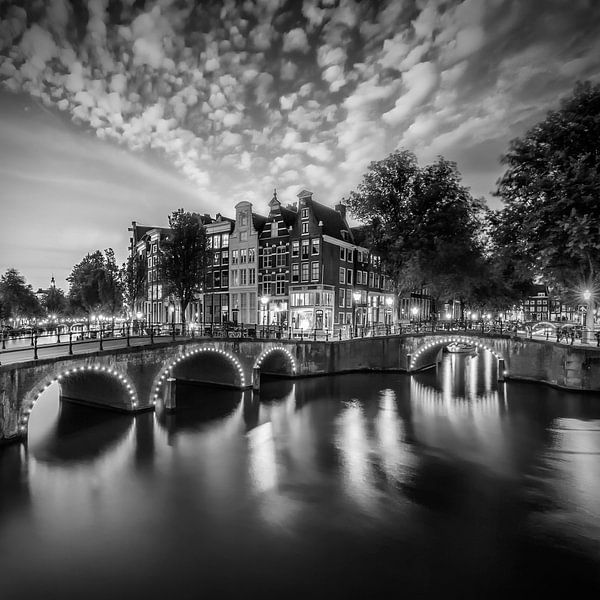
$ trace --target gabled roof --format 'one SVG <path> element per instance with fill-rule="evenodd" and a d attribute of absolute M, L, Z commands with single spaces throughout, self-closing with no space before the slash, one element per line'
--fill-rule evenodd
<path fill-rule="evenodd" d="M 297 212 L 281 206 L 280 211 L 284 222 L 287 227 L 293 226 L 298 216 Z"/>
<path fill-rule="evenodd" d="M 267 220 L 267 217 L 256 213 L 252 212 L 252 217 L 253 225 L 257 232 L 260 232 L 263 228 Z"/>
<path fill-rule="evenodd" d="M 352 230 L 349 227 L 340 213 L 334 209 L 313 200 L 312 199 L 311 204 L 313 208 L 313 213 L 317 221 L 323 223 L 322 232 L 325 235 L 353 243 L 354 242 Z M 348 231 L 348 234 L 346 238 L 341 234 L 343 230 Z"/>

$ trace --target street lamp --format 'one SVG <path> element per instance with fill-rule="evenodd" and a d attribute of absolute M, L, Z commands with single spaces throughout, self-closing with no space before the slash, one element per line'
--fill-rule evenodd
<path fill-rule="evenodd" d="M 264 295 L 260 297 L 260 302 L 262 306 L 263 316 L 263 325 L 265 324 L 267 317 L 267 306 L 269 302 L 269 297 L 268 295 Z"/>
<path fill-rule="evenodd" d="M 413 306 L 411 310 L 411 312 L 413 316 L 413 320 L 416 320 L 417 318 L 417 314 L 419 314 L 419 324 L 420 322 L 420 318 L 419 309 L 415 306 Z"/>
<path fill-rule="evenodd" d="M 585 322 L 585 326 L 582 332 L 582 342 L 587 343 L 591 343 L 594 327 L 594 318 L 593 295 L 589 289 L 585 289 L 583 293 L 583 298 L 587 304 L 586 311 Z"/>
<path fill-rule="evenodd" d="M 358 328 L 358 323 L 357 314 L 358 304 L 361 298 L 361 293 L 358 291 L 354 291 L 352 297 L 353 295 L 354 305 L 354 336 L 357 337 L 358 333 L 357 334 Z"/>

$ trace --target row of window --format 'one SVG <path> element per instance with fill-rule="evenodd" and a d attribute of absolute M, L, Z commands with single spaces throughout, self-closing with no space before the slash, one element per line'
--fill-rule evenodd
<path fill-rule="evenodd" d="M 276 295 L 278 296 L 285 295 L 286 289 L 286 275 L 282 273 L 275 276 L 275 280 L 273 282 L 271 275 L 263 275 L 262 280 L 262 295 L 269 296 Z"/>
<path fill-rule="evenodd" d="M 231 286 L 233 287 L 249 285 L 256 285 L 256 270 L 252 268 L 253 269 L 239 269 L 241 270 L 233 269 L 231 271 Z"/>
<path fill-rule="evenodd" d="M 292 258 L 300 257 L 305 260 L 309 258 L 309 255 L 315 256 L 319 255 L 320 251 L 320 239 L 316 238 L 311 239 L 305 239 L 301 241 L 301 245 L 299 240 L 292 240 Z"/>
<path fill-rule="evenodd" d="M 237 250 L 238 249 L 232 250 L 231 257 L 231 264 L 234 265 L 239 263 L 241 264 L 250 263 L 254 263 L 256 259 L 256 248 L 244 248 Z"/>
<path fill-rule="evenodd" d="M 250 293 L 231 293 L 231 304 L 232 310 L 240 310 L 244 313 L 246 310 L 255 311 L 257 306 L 257 301 L 256 294 Z"/>
<path fill-rule="evenodd" d="M 293 263 L 291 270 L 291 281 L 296 282 L 300 281 L 305 282 L 309 281 L 309 273 L 310 275 L 310 280 L 315 282 L 319 281 L 320 267 L 319 262 L 313 262 L 311 263 L 305 262 L 303 263 Z"/>
<path fill-rule="evenodd" d="M 217 234 L 209 235 L 207 241 L 207 247 L 214 249 L 229 248 L 229 233 L 224 233 L 222 234 Z"/>
<path fill-rule="evenodd" d="M 263 248 L 262 257 L 262 268 L 278 267 L 282 267 L 287 265 L 287 252 L 285 246 L 278 246 L 273 253 L 271 248 L 267 247 Z"/>
<path fill-rule="evenodd" d="M 294 307 L 305 306 L 333 306 L 334 302 L 334 291 L 309 291 L 307 292 L 294 292 L 290 294 L 290 306 Z"/>

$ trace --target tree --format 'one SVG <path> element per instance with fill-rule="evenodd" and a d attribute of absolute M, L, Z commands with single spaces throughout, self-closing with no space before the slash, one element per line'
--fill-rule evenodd
<path fill-rule="evenodd" d="M 146 285 L 147 271 L 147 263 L 143 256 L 134 253 L 128 256 L 126 263 L 121 267 L 121 280 L 123 284 L 124 298 L 130 314 L 134 313 L 137 302 L 143 297 Z"/>
<path fill-rule="evenodd" d="M 89 317 L 91 313 L 105 311 L 113 315 L 121 310 L 122 302 L 122 288 L 119 277 L 119 272 L 115 261 L 113 249 L 106 249 L 104 256 L 100 250 L 87 254 L 81 262 L 74 266 L 71 273 L 67 279 L 70 283 L 69 300 L 74 310 L 84 311 Z"/>
<path fill-rule="evenodd" d="M 469 298 L 483 275 L 482 247 L 479 237 L 482 226 L 483 201 L 472 198 L 467 188 L 461 185 L 461 178 L 455 164 L 441 157 L 433 164 L 420 168 L 414 155 L 408 151 L 397 151 L 381 161 L 371 163 L 357 190 L 352 192 L 347 202 L 354 217 L 369 225 L 370 246 L 381 255 L 386 272 L 397 283 L 399 293 L 427 286 L 435 298 Z"/>
<path fill-rule="evenodd" d="M 33 290 L 31 285 L 26 283 L 24 276 L 20 274 L 18 270 L 10 267 L 0 279 L 0 300 L 3 307 L 3 311 L 7 318 L 15 318 L 24 317 L 28 318 L 41 316 L 42 310 L 39 302 Z"/>
<path fill-rule="evenodd" d="M 114 316 L 120 312 L 123 306 L 123 299 L 124 287 L 121 279 L 121 275 L 115 259 L 113 248 L 109 248 L 104 251 L 104 266 L 99 284 L 99 293 L 102 306 L 105 311 Z"/>
<path fill-rule="evenodd" d="M 600 204 L 597 199 L 600 186 L 600 84 L 592 85 L 588 82 L 576 85 L 573 95 L 562 102 L 559 110 L 549 112 L 544 120 L 529 130 L 524 137 L 513 140 L 508 151 L 502 160 L 508 168 L 499 181 L 497 193 L 507 205 L 501 213 L 504 229 L 513 231 L 515 244 L 520 248 L 519 259 L 520 268 L 529 270 L 560 290 L 570 291 L 579 302 L 584 288 L 591 290 L 600 282 Z M 587 326 L 593 326 L 593 295 L 588 305 Z"/>
<path fill-rule="evenodd" d="M 51 287 L 48 292 L 43 302 L 43 305 L 48 315 L 53 314 L 62 314 L 67 310 L 68 302 L 63 290 L 59 288 Z"/>
<path fill-rule="evenodd" d="M 212 263 L 212 252 L 208 247 L 208 240 L 205 229 L 198 215 L 186 212 L 181 209 L 173 213 L 169 218 L 171 232 L 161 246 L 160 270 L 162 277 L 166 282 L 167 292 L 173 294 L 180 302 L 183 326 L 185 330 L 185 311 L 190 302 L 194 299 L 194 295 L 203 289 L 209 265 Z"/>

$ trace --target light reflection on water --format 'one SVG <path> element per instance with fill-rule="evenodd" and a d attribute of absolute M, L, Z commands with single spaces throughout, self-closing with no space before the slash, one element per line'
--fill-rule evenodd
<path fill-rule="evenodd" d="M 271 597 L 289 593 L 346 598 L 361 595 L 376 597 L 393 584 L 409 595 L 424 597 L 492 597 L 499 593 L 538 594 L 560 588 L 560 581 L 600 591 L 600 403 L 596 397 L 571 394 L 535 384 L 499 383 L 492 354 L 482 352 L 473 357 L 446 355 L 438 368 L 412 377 L 400 374 L 361 374 L 301 380 L 265 381 L 260 395 L 203 388 L 184 388 L 176 414 L 143 414 L 132 417 L 65 403 L 58 405 L 57 388 L 50 388 L 31 414 L 29 449 L 7 448 L 0 455 L 0 579 L 3 599 L 41 597 L 51 588 L 58 598 L 104 598 L 110 589 L 147 598 L 172 596 L 175 581 L 180 594 L 199 585 L 209 597 L 240 597 L 240 585 L 245 595 Z"/>

